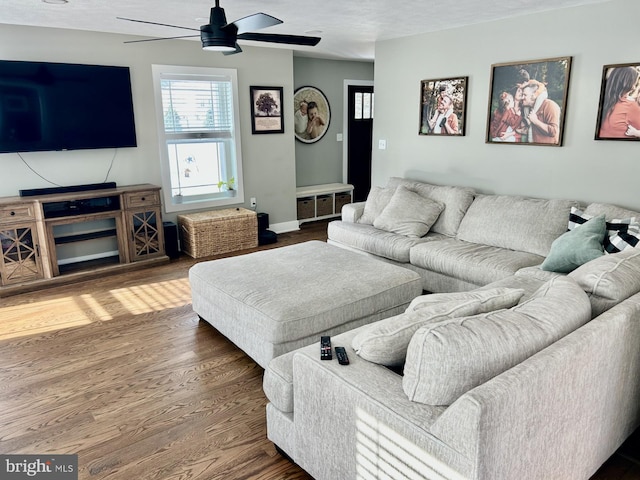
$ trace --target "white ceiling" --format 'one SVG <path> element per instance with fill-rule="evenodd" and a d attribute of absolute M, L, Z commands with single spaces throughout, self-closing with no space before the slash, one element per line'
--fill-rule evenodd
<path fill-rule="evenodd" d="M 322 36 L 322 41 L 315 47 L 279 46 L 268 44 L 277 48 L 294 48 L 296 55 L 363 60 L 373 60 L 375 41 L 396 38 L 556 9 L 588 4 L 601 3 L 612 0 L 457 0 L 446 2 L 403 0 L 392 2 L 388 0 L 317 0 L 311 1 L 289 0 L 220 0 L 229 22 L 261 11 L 283 20 L 284 24 L 259 31 L 273 33 Z M 70 0 L 65 4 L 52 4 L 37 0 L 1 0 L 0 23 L 96 31 L 151 37 L 175 36 L 184 34 L 184 30 L 117 20 L 117 16 L 195 28 L 208 22 L 209 11 L 215 0 Z M 538 34 L 544 34 L 544 29 L 539 26 L 533 30 Z M 240 41 L 239 44 L 260 45 L 266 44 Z M 527 38 L 523 30 L 523 42 Z"/>

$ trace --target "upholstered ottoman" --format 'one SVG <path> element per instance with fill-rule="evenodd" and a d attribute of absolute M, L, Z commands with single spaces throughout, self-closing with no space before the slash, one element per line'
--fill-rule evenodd
<path fill-rule="evenodd" d="M 194 311 L 234 343 L 265 369 L 272 358 L 298 348 L 319 341 L 320 335 L 336 335 L 364 324 L 401 313 L 415 297 L 422 293 L 421 277 L 413 271 L 318 241 L 310 242 L 228 258 L 198 263 L 191 267 L 189 273 Z"/>

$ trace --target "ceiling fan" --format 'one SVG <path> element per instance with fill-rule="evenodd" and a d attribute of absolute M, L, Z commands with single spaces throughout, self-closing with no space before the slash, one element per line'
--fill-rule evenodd
<path fill-rule="evenodd" d="M 246 40 L 275 43 L 314 46 L 320 41 L 320 37 L 263 33 L 254 33 L 253 30 L 258 30 L 283 23 L 283 21 L 272 16 L 262 13 L 258 13 L 244 17 L 233 22 L 227 23 L 224 9 L 219 6 L 219 0 L 215 0 L 215 6 L 210 9 L 209 23 L 200 27 L 199 29 L 120 17 L 118 19 L 148 24 L 172 27 L 186 30 L 199 31 L 203 49 L 222 52 L 227 55 L 243 52 L 236 40 Z M 178 36 L 129 41 L 124 43 L 132 43 L 172 39 L 196 37 L 199 35 Z"/>

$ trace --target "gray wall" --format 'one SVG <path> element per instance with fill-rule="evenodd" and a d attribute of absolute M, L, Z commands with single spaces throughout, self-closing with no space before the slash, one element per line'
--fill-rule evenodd
<path fill-rule="evenodd" d="M 0 25 L 0 58 L 10 60 L 26 60 L 130 66 L 131 72 L 138 143 L 138 148 L 27 153 L 21 154 L 26 162 L 41 175 L 53 182 L 64 185 L 104 182 L 112 159 L 115 155 L 114 165 L 107 179 L 121 185 L 143 183 L 161 184 L 151 70 L 151 64 L 206 66 L 238 69 L 243 165 L 246 205 L 251 197 L 257 197 L 258 210 L 268 212 L 272 223 L 294 222 L 296 217 L 295 190 L 295 154 L 293 130 L 293 115 L 285 115 L 285 134 L 251 135 L 249 85 L 284 86 L 284 111 L 293 111 L 293 57 L 292 50 L 243 46 L 243 54 L 224 56 L 218 53 L 202 51 L 198 42 L 182 40 L 142 43 L 126 45 L 122 42 L 133 37 L 79 31 Z M 0 197 L 17 195 L 19 189 L 51 186 L 27 167 L 16 154 L 0 154 Z"/>
<path fill-rule="evenodd" d="M 638 210 L 640 206 L 638 183 L 640 176 L 640 142 L 594 141 L 603 64 L 640 62 L 638 27 L 640 4 L 637 0 L 615 0 L 598 4 L 565 9 L 391 41 L 381 41 L 376 44 L 375 81 L 376 102 L 375 107 L 373 167 L 373 185 L 382 185 L 391 176 L 407 176 L 437 183 L 471 186 L 483 192 L 562 198 L 613 203 Z M 491 64 L 542 59 L 560 56 L 573 56 L 563 147 L 485 144 Z M 418 136 L 420 83 L 422 79 L 450 78 L 458 76 L 469 76 L 466 137 Z M 387 150 L 377 150 L 379 139 L 387 140 Z"/>
<path fill-rule="evenodd" d="M 295 146 L 296 164 L 296 186 L 304 186 L 329 183 L 343 182 L 343 143 L 337 141 L 337 134 L 343 133 L 343 102 L 344 80 L 373 80 L 374 67 L 372 62 L 358 62 L 335 60 L 326 60 L 302 57 L 293 57 L 295 89 L 304 86 L 312 86 L 320 89 L 328 99 L 331 110 L 331 119 L 328 131 L 320 140 L 312 144 L 307 144 L 297 141 Z"/>

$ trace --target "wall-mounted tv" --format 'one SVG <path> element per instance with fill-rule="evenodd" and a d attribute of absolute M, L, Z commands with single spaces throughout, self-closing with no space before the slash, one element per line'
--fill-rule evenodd
<path fill-rule="evenodd" d="M 128 147 L 136 147 L 136 137 L 129 67 L 16 61 L 0 61 L 0 153 Z"/>

